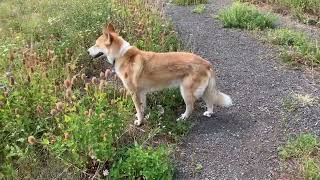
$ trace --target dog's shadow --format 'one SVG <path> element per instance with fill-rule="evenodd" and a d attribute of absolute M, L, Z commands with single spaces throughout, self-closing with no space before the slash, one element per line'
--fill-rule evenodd
<path fill-rule="evenodd" d="M 212 116 L 208 117 L 203 116 L 204 109 L 197 108 L 196 112 L 191 116 L 189 120 L 192 125 L 190 132 L 190 134 L 210 134 L 225 133 L 238 134 L 242 132 L 247 130 L 255 124 L 256 122 L 252 117 L 249 112 L 243 111 L 238 112 L 237 108 L 232 107 L 230 108 L 224 108 L 216 107 Z"/>

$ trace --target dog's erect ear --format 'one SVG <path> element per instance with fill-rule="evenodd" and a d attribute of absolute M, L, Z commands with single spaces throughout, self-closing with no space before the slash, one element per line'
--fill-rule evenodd
<path fill-rule="evenodd" d="M 114 26 L 110 23 L 108 24 L 106 24 L 104 29 L 104 33 L 114 33 L 115 31 L 115 30 Z"/>
<path fill-rule="evenodd" d="M 106 24 L 103 30 L 103 34 L 107 37 L 107 40 L 106 45 L 111 45 L 111 44 L 113 40 L 112 34 L 110 34 L 115 32 L 115 30 L 114 26 L 110 23 L 108 24 Z"/>
<path fill-rule="evenodd" d="M 105 35 L 107 38 L 106 45 L 111 45 L 111 44 L 113 40 L 112 34 L 110 33 L 105 33 Z"/>

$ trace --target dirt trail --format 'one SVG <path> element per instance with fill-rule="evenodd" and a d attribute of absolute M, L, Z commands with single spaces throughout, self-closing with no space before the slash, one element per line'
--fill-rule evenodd
<path fill-rule="evenodd" d="M 271 179 L 278 176 L 280 165 L 277 155 L 277 147 L 283 143 L 289 135 L 304 131 L 312 132 L 320 135 L 320 111 L 319 106 L 315 106 L 303 108 L 297 108 L 294 112 L 288 113 L 283 106 L 284 100 L 294 93 L 303 95 L 308 94 L 315 98 L 320 96 L 319 87 L 314 80 L 301 71 L 290 70 L 282 66 L 279 59 L 277 50 L 272 48 L 256 39 L 250 32 L 233 29 L 225 29 L 217 19 L 213 19 L 211 15 L 217 15 L 219 10 L 231 4 L 231 0 L 215 0 L 206 5 L 206 12 L 202 14 L 196 14 L 192 13 L 193 6 L 185 7 L 166 4 L 166 16 L 171 19 L 184 44 L 198 54 L 211 61 L 217 71 L 218 77 L 218 85 L 222 92 L 231 95 L 235 105 L 228 109 L 216 108 L 213 117 L 207 118 L 202 116 L 203 110 L 196 113 L 190 121 L 196 122 L 190 133 L 179 147 L 177 153 L 178 173 L 176 179 Z"/>

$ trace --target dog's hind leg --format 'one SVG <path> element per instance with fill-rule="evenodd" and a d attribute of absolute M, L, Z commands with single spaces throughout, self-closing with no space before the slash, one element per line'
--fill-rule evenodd
<path fill-rule="evenodd" d="M 140 94 L 141 106 L 141 110 L 144 115 L 144 113 L 147 105 L 146 98 L 146 94 L 147 93 L 143 92 Z"/>
<path fill-rule="evenodd" d="M 216 97 L 218 92 L 216 88 L 216 84 L 215 79 L 211 74 L 211 77 L 208 77 L 208 83 L 205 91 L 202 97 L 202 98 L 205 102 L 207 107 L 207 111 L 204 112 L 203 115 L 209 117 L 213 114 L 213 107 L 215 103 L 215 97 Z"/>
<path fill-rule="evenodd" d="M 186 84 L 181 84 L 180 88 L 181 94 L 184 100 L 186 106 L 186 110 L 185 111 L 177 120 L 177 121 L 184 120 L 188 118 L 192 112 L 194 107 L 194 103 L 196 99 L 192 90 L 191 86 Z"/>
<path fill-rule="evenodd" d="M 211 92 L 207 91 L 204 91 L 206 92 L 202 95 L 204 96 L 202 97 L 206 104 L 207 109 L 203 114 L 204 116 L 211 117 L 211 116 L 213 113 L 214 97 Z"/>
<path fill-rule="evenodd" d="M 137 120 L 134 121 L 134 123 L 136 126 L 140 126 L 142 122 L 143 118 L 143 112 L 142 108 L 141 95 L 140 93 L 135 92 L 133 93 L 132 94 L 132 99 L 134 103 L 137 113 L 136 112 Z"/>
<path fill-rule="evenodd" d="M 139 97 L 140 97 L 141 108 L 141 112 L 144 116 L 145 113 L 145 110 L 147 105 L 146 98 L 146 93 L 145 92 L 141 92 Z M 138 118 L 138 113 L 136 113 L 136 117 Z"/>

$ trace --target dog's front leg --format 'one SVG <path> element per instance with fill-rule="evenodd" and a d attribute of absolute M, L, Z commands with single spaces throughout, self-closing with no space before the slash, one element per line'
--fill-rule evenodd
<path fill-rule="evenodd" d="M 132 99 L 135 105 L 136 110 L 137 112 L 136 117 L 137 115 L 137 120 L 134 121 L 134 123 L 136 126 L 140 126 L 142 122 L 143 118 L 143 112 L 144 110 L 142 108 L 141 96 L 140 93 L 135 92 L 133 93 L 132 94 Z"/>

